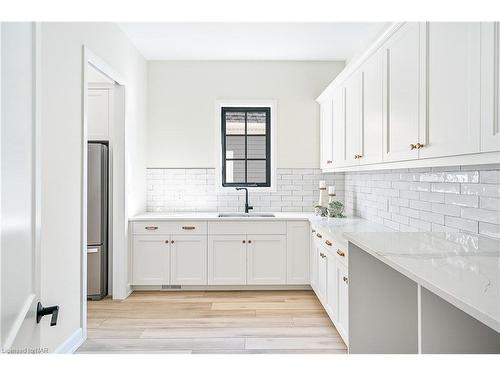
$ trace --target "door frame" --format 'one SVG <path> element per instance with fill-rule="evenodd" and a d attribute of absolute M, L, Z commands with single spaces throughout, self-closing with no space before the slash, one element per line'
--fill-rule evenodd
<path fill-rule="evenodd" d="M 42 176 L 41 169 L 41 63 L 41 22 L 29 22 L 32 26 L 33 44 L 33 78 L 32 82 L 33 86 L 32 109 L 33 130 L 32 135 L 32 178 L 33 184 L 31 193 L 33 198 L 31 217 L 32 224 L 33 258 L 33 288 L 34 294 L 31 303 L 25 305 L 23 309 L 24 313 L 19 315 L 16 319 L 15 324 L 18 328 L 9 332 L 9 336 L 6 340 L 4 349 L 9 349 L 14 342 L 16 337 L 14 334 L 18 332 L 24 320 L 26 313 L 35 299 L 41 299 L 41 203 L 42 193 L 41 180 Z M 1 73 L 0 76 L 0 129 L 2 124 L 2 110 Z M 0 22 L 0 72 L 1 70 L 1 30 L 2 22 Z M 4 331 L 0 320 L 0 346 Z M 1 281 L 1 261 L 2 257 L 0 256 L 0 291 L 2 286 Z M 1 199 L 0 202 L 0 226 L 2 222 L 1 211 Z M 0 297 L 0 312 L 2 305 L 2 301 Z M 0 133 L 0 151 L 1 149 L 1 131 Z M 0 254 L 2 250 L 0 240 Z M 1 193 L 1 182 L 0 184 L 0 195 Z M 0 153 L 0 163 L 1 161 L 1 151 Z"/>
<path fill-rule="evenodd" d="M 82 48 L 82 137 L 81 151 L 82 159 L 81 169 L 82 183 L 81 210 L 82 214 L 81 229 L 81 273 L 80 277 L 81 307 L 81 322 L 83 341 L 87 340 L 87 167 L 88 121 L 88 66 L 91 65 L 116 83 L 122 92 L 123 97 L 120 105 L 122 105 L 122 114 L 114 116 L 111 133 L 114 137 L 116 133 L 116 128 L 119 126 L 124 130 L 122 135 L 123 141 L 119 148 L 120 153 L 124 155 L 125 147 L 126 116 L 125 111 L 125 94 L 126 82 L 120 74 L 97 55 L 90 50 L 85 44 Z M 114 271 L 120 266 L 127 263 L 118 262 L 118 255 L 124 256 L 126 253 L 126 248 L 122 251 L 113 251 L 112 255 L 113 273 L 113 293 L 116 285 L 115 277 L 124 277 L 126 274 L 126 269 Z M 110 181 L 110 186 L 115 192 L 118 188 L 123 191 L 122 197 L 116 197 L 112 192 L 110 195 L 114 201 L 117 198 L 123 200 L 122 210 L 126 213 L 125 198 L 125 179 L 123 179 L 123 184 L 119 184 L 117 179 L 115 179 L 115 173 L 110 171 L 114 181 Z M 113 237 L 126 235 L 126 227 L 122 233 L 117 233 L 117 227 L 113 219 L 113 224 L 110 228 L 108 236 L 114 245 Z M 115 139 L 110 139 L 110 146 L 117 150 L 117 145 Z M 115 205 L 113 205 L 113 212 L 108 213 L 111 218 L 115 210 Z M 126 171 L 122 170 L 123 176 L 126 176 Z M 110 159 L 116 157 L 110 153 Z M 122 245 L 127 246 L 126 240 Z"/>

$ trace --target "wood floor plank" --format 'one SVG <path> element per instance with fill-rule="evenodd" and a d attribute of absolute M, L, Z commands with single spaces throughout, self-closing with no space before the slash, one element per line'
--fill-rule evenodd
<path fill-rule="evenodd" d="M 118 301 L 107 298 L 100 301 L 88 301 L 88 339 L 77 352 L 81 353 L 153 353 L 258 354 L 262 353 L 275 354 L 310 354 L 333 354 L 346 353 L 346 347 L 314 293 L 310 290 L 290 291 L 260 291 L 135 291 L 126 300 Z"/>

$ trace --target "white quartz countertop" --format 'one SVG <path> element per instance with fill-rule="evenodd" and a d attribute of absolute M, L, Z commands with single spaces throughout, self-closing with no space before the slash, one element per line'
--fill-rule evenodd
<path fill-rule="evenodd" d="M 273 214 L 275 217 L 261 217 L 257 216 L 239 217 L 219 217 L 219 212 L 188 212 L 164 213 L 146 212 L 129 218 L 129 221 L 153 221 L 157 220 L 164 221 L 190 220 L 207 221 L 229 221 L 242 220 L 246 221 L 251 220 L 258 220 L 262 221 L 275 220 L 310 220 L 314 215 L 313 213 L 291 212 L 283 212 L 261 213 L 264 214 Z M 255 215 L 260 214 L 257 212 L 253 212 L 250 214 Z"/>
<path fill-rule="evenodd" d="M 500 241 L 492 239 L 459 233 L 432 233 L 428 232 L 414 233 L 397 232 L 387 233 L 358 233 L 344 233 L 348 240 L 381 261 L 475 318 L 496 331 L 500 333 Z"/>

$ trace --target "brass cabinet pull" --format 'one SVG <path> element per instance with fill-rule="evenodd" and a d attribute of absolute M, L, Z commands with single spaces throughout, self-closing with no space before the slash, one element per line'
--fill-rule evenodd
<path fill-rule="evenodd" d="M 425 147 L 425 145 L 420 143 L 418 143 L 415 145 L 416 149 L 419 149 Z"/>
<path fill-rule="evenodd" d="M 325 243 L 326 245 L 331 246 L 332 246 L 332 243 L 328 240 L 326 240 Z"/>
<path fill-rule="evenodd" d="M 319 233 L 318 233 L 316 235 L 318 238 L 322 238 L 322 235 Z"/>
<path fill-rule="evenodd" d="M 158 228 L 158 226 L 146 226 L 145 229 L 148 230 L 157 230 Z"/>
<path fill-rule="evenodd" d="M 182 229 L 185 230 L 194 230 L 195 228 L 195 226 L 182 226 Z"/>
<path fill-rule="evenodd" d="M 339 256 L 344 257 L 345 255 L 345 253 L 339 249 L 338 248 L 336 252 Z"/>
<path fill-rule="evenodd" d="M 347 285 L 348 281 L 348 278 L 344 276 L 343 279 L 343 280 Z"/>
<path fill-rule="evenodd" d="M 417 148 L 416 144 L 410 144 L 410 149 L 413 150 Z"/>
<path fill-rule="evenodd" d="M 360 154 L 358 155 L 358 159 L 362 158 L 364 156 Z"/>

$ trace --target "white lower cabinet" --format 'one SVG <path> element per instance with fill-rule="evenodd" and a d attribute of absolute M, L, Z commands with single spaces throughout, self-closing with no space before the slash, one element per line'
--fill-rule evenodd
<path fill-rule="evenodd" d="M 171 284 L 176 285 L 207 285 L 207 239 L 205 235 L 180 235 L 178 236 L 171 236 L 170 244 L 171 248 Z"/>
<path fill-rule="evenodd" d="M 327 274 L 328 276 L 327 263 L 327 257 L 325 254 L 326 250 L 324 250 L 322 246 L 317 246 L 318 256 L 318 281 L 317 290 L 318 296 L 323 304 L 323 305 L 327 305 L 327 299 L 328 281 Z"/>
<path fill-rule="evenodd" d="M 304 285 L 309 283 L 309 234 L 310 226 L 308 222 L 302 221 L 291 221 L 287 223 L 287 233 L 286 244 L 287 252 L 286 256 L 287 266 L 287 285 L 300 284 Z"/>
<path fill-rule="evenodd" d="M 348 274 L 346 252 L 339 244 L 331 238 L 328 238 L 314 227 L 312 230 L 311 245 L 313 250 L 311 250 L 311 285 L 330 318 L 336 327 L 344 341 L 348 344 Z"/>
<path fill-rule="evenodd" d="M 286 284 L 286 235 L 249 235 L 247 238 L 247 284 L 251 285 L 262 284 L 266 285 L 275 284 Z"/>
<path fill-rule="evenodd" d="M 170 283 L 170 253 L 169 236 L 135 235 L 133 241 L 133 254 L 132 281 L 134 285 L 165 285 Z"/>
<path fill-rule="evenodd" d="M 340 262 L 336 262 L 337 277 L 338 299 L 337 297 L 338 305 L 338 316 L 336 325 L 338 330 L 342 337 L 347 337 L 348 329 L 348 274 L 347 267 Z"/>
<path fill-rule="evenodd" d="M 246 260 L 247 254 L 246 239 L 246 235 L 215 235 L 209 236 L 208 245 L 208 285 L 245 285 L 247 281 L 246 278 Z"/>

